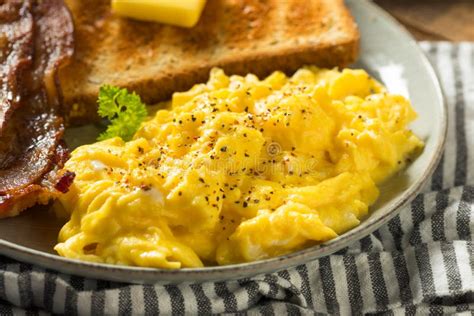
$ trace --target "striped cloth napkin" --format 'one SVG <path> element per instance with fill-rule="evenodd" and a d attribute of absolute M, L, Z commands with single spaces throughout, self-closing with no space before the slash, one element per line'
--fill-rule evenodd
<path fill-rule="evenodd" d="M 422 42 L 422 46 L 437 69 L 446 93 L 449 107 L 449 130 L 447 146 L 441 162 L 425 189 L 401 214 L 377 231 L 338 253 L 292 269 L 239 281 L 174 286 L 131 285 L 92 280 L 59 274 L 0 256 L 0 315 L 56 313 L 70 315 L 77 314 L 157 314 L 201 314 L 247 312 L 251 314 L 353 314 L 372 313 L 395 314 L 440 314 L 471 313 L 474 309 L 474 254 L 473 250 L 474 214 L 474 43 L 451 44 Z"/>

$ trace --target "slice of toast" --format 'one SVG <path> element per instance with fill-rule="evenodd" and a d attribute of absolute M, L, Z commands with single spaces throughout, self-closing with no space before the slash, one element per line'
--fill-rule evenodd
<path fill-rule="evenodd" d="M 65 104 L 70 106 L 70 122 L 75 123 L 96 118 L 96 101 L 99 88 L 102 84 L 110 84 L 136 91 L 146 103 L 152 104 L 170 97 L 173 92 L 187 90 L 194 84 L 206 81 L 211 67 L 221 67 L 229 74 L 245 74 L 250 72 L 263 77 L 276 69 L 289 73 L 306 64 L 313 64 L 323 67 L 345 67 L 357 58 L 359 35 L 356 24 L 342 0 L 209 0 L 197 25 L 192 30 L 154 23 L 141 22 L 115 16 L 110 10 L 110 0 L 66 0 L 75 20 L 76 32 L 76 53 L 73 62 L 61 71 L 60 78 Z"/>

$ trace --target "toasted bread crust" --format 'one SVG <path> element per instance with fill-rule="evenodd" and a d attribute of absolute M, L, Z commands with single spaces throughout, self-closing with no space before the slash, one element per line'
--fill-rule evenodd
<path fill-rule="evenodd" d="M 250 72 L 262 77 L 277 69 L 290 73 L 307 64 L 314 64 L 323 67 L 344 67 L 356 59 L 358 52 L 359 33 L 353 20 L 342 0 L 265 0 L 209 0 L 199 23 L 192 29 L 183 29 L 171 26 L 127 20 L 114 16 L 110 11 L 109 0 L 66 0 L 74 16 L 76 25 L 76 56 L 73 62 L 61 71 L 60 78 L 66 104 L 72 107 L 70 122 L 75 123 L 95 118 L 97 93 L 100 86 L 106 83 L 128 88 L 140 94 L 146 103 L 152 104 L 169 98 L 173 92 L 187 90 L 194 84 L 206 81 L 211 67 L 222 67 L 228 74 L 245 74 Z"/>

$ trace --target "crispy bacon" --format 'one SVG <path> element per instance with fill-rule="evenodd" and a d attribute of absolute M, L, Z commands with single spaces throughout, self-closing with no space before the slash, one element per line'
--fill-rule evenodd
<path fill-rule="evenodd" d="M 6 122 L 15 109 L 19 106 L 21 99 L 21 92 L 20 92 L 22 73 L 25 69 L 29 69 L 31 65 L 33 52 L 33 27 L 32 5 L 31 1 L 26 1 L 19 0 L 15 1 L 7 1 L 0 5 L 0 90 L 0 136 Z"/>
<path fill-rule="evenodd" d="M 1 68 L 2 82 L 0 104 L 0 217 L 16 215 L 22 210 L 37 203 L 46 203 L 61 192 L 67 191 L 65 185 L 70 183 L 71 174 L 58 174 L 67 158 L 67 150 L 62 140 L 64 129 L 61 113 L 61 96 L 57 76 L 57 69 L 69 61 L 73 53 L 73 25 L 71 16 L 62 0 L 6 0 L 0 7 L 0 29 L 7 31 L 1 43 Z M 60 183 L 61 190 L 57 190 L 57 183 Z"/>

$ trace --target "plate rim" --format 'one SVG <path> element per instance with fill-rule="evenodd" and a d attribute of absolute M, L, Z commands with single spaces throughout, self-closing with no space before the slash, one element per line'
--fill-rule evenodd
<path fill-rule="evenodd" d="M 398 214 L 408 203 L 414 199 L 435 169 L 441 159 L 446 141 L 448 125 L 448 113 L 446 97 L 438 75 L 435 69 L 410 33 L 393 17 L 377 5 L 367 0 L 352 0 L 359 2 L 368 12 L 374 12 L 376 16 L 386 20 L 397 28 L 399 33 L 407 39 L 420 59 L 435 87 L 437 96 L 441 103 L 441 123 L 440 134 L 432 156 L 421 177 L 417 178 L 411 186 L 391 205 L 389 210 L 376 221 L 371 222 L 369 216 L 367 225 L 356 227 L 334 239 L 324 244 L 318 245 L 277 257 L 253 262 L 229 265 L 198 268 L 186 268 L 174 270 L 115 265 L 90 262 L 66 258 L 10 242 L 0 238 L 0 253 L 5 256 L 64 273 L 91 278 L 122 282 L 125 281 L 133 283 L 169 283 L 176 284 L 180 283 L 231 280 L 258 275 L 271 272 L 275 272 L 309 262 L 318 258 L 327 256 L 345 247 L 350 243 L 354 242 L 376 230 Z"/>

